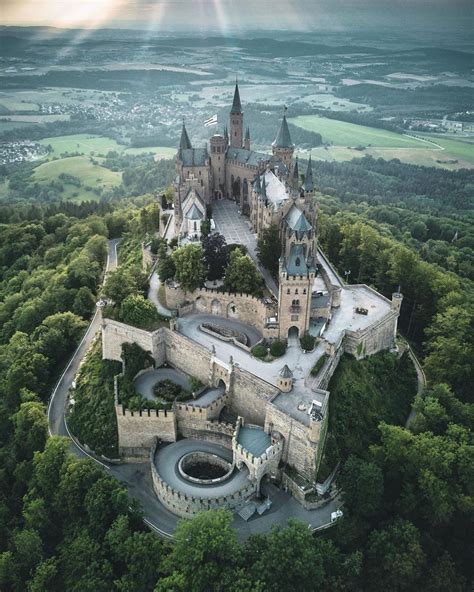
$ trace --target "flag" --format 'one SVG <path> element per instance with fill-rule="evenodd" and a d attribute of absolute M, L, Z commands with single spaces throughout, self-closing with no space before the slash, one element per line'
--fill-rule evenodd
<path fill-rule="evenodd" d="M 217 120 L 217 114 L 216 114 L 204 121 L 204 127 L 210 127 L 214 125 L 217 125 L 218 121 Z"/>

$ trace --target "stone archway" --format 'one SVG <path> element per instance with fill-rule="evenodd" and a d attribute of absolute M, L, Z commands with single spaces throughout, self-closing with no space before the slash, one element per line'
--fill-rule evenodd
<path fill-rule="evenodd" d="M 207 312 L 206 301 L 200 296 L 195 299 L 195 307 L 196 311 L 201 312 Z"/>
<path fill-rule="evenodd" d="M 299 329 L 297 326 L 293 325 L 288 330 L 288 338 L 291 339 L 297 339 L 299 336 Z"/>
<path fill-rule="evenodd" d="M 222 307 L 221 303 L 218 299 L 214 299 L 211 303 L 211 314 L 216 315 L 221 315 L 222 313 Z"/>

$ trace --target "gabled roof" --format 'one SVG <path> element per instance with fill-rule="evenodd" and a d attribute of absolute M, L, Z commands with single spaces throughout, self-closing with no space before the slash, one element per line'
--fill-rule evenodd
<path fill-rule="evenodd" d="M 204 216 L 203 212 L 197 207 L 195 203 L 193 203 L 191 207 L 185 215 L 186 218 L 192 220 L 202 220 Z"/>
<path fill-rule="evenodd" d="M 303 233 L 312 230 L 312 226 L 307 219 L 304 213 L 294 204 L 293 204 L 287 213 L 285 217 L 285 221 L 291 230 L 297 233 Z"/>
<path fill-rule="evenodd" d="M 304 191 L 309 192 L 313 191 L 314 189 L 313 177 L 312 173 L 311 154 L 308 161 L 308 163 L 304 182 L 302 186 L 302 187 Z"/>
<path fill-rule="evenodd" d="M 280 148 L 293 148 L 294 144 L 292 143 L 287 121 L 286 119 L 286 115 L 283 115 L 283 117 L 279 131 L 275 140 L 272 145 L 273 147 Z"/>
<path fill-rule="evenodd" d="M 232 106 L 230 113 L 233 114 L 240 114 L 242 113 L 240 97 L 238 86 L 237 82 L 235 86 L 233 101 Z"/>
<path fill-rule="evenodd" d="M 181 133 L 181 135 L 179 147 L 180 150 L 187 149 L 192 149 L 192 146 L 186 129 L 184 121 L 183 121 Z"/>

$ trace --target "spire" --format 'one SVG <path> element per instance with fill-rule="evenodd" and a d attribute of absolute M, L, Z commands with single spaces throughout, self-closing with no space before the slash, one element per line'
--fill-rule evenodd
<path fill-rule="evenodd" d="M 232 114 L 241 114 L 242 112 L 240 97 L 238 85 L 237 80 L 236 82 L 232 106 L 231 111 Z"/>
<path fill-rule="evenodd" d="M 275 140 L 272 145 L 273 147 L 278 148 L 293 148 L 294 144 L 292 143 L 287 121 L 286 118 L 286 106 L 285 110 L 279 131 Z"/>
<path fill-rule="evenodd" d="M 180 144 L 179 146 L 180 150 L 185 149 L 191 149 L 192 147 L 185 125 L 184 118 L 183 120 L 182 129 L 181 133 Z"/>
<path fill-rule="evenodd" d="M 312 171 L 311 158 L 311 153 L 308 162 L 305 178 L 303 185 L 303 188 L 305 192 L 310 192 L 314 191 L 314 187 Z"/>
<path fill-rule="evenodd" d="M 294 181 L 298 184 L 299 182 L 299 178 L 298 161 L 298 157 L 296 157 L 295 160 L 295 164 L 293 170 L 292 177 Z"/>
<path fill-rule="evenodd" d="M 293 373 L 292 372 L 289 368 L 288 365 L 285 364 L 281 370 L 280 369 L 279 376 L 280 376 L 284 378 L 288 378 L 293 377 Z"/>

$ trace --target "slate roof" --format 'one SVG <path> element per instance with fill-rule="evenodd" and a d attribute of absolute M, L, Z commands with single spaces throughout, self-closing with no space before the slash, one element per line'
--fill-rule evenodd
<path fill-rule="evenodd" d="M 192 149 L 192 146 L 186 129 L 184 121 L 183 121 L 181 133 L 181 135 L 179 147 L 180 150 L 187 149 Z"/>
<path fill-rule="evenodd" d="M 202 220 L 203 218 L 203 212 L 200 211 L 197 207 L 195 203 L 193 203 L 191 207 L 188 211 L 185 216 L 187 219 L 194 220 Z"/>
<path fill-rule="evenodd" d="M 233 114 L 241 114 L 242 112 L 240 97 L 238 86 L 237 82 L 235 86 L 233 101 L 232 106 L 230 113 Z"/>
<path fill-rule="evenodd" d="M 272 145 L 273 146 L 279 148 L 293 148 L 294 144 L 292 143 L 287 121 L 286 119 L 286 115 L 283 115 L 283 117 L 280 128 L 278 132 L 277 136 Z"/>
<path fill-rule="evenodd" d="M 262 152 L 259 152 L 242 148 L 237 148 L 229 147 L 227 151 L 227 159 L 234 160 L 242 164 L 244 164 L 257 167 L 261 161 L 265 161 L 265 162 L 270 160 L 270 155 Z"/>
<path fill-rule="evenodd" d="M 291 370 L 289 369 L 288 365 L 285 364 L 283 368 L 280 370 L 279 375 L 284 378 L 289 378 L 293 376 L 293 374 Z"/>
<path fill-rule="evenodd" d="M 302 186 L 302 187 L 306 192 L 310 192 L 314 190 L 313 175 L 312 175 L 311 154 L 308 161 L 308 163 L 304 182 Z"/>
<path fill-rule="evenodd" d="M 311 258 L 305 259 L 305 252 L 303 244 L 293 244 L 290 250 L 290 254 L 288 258 L 285 262 L 285 267 L 288 274 L 297 276 L 299 275 L 304 276 L 310 271 L 315 271 L 314 261 Z"/>
<path fill-rule="evenodd" d="M 308 232 L 312 230 L 312 226 L 307 219 L 304 213 L 294 204 L 293 204 L 287 213 L 285 217 L 285 221 L 290 229 L 297 233 L 301 233 Z"/>
<path fill-rule="evenodd" d="M 208 155 L 207 148 L 190 148 L 188 149 L 180 149 L 179 156 L 184 166 L 205 166 Z"/>

